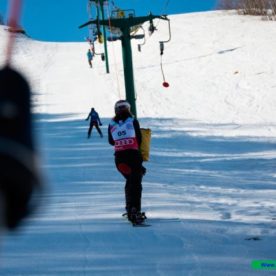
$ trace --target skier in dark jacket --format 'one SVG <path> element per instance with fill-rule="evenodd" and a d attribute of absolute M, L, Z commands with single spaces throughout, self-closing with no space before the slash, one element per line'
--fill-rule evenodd
<path fill-rule="evenodd" d="M 102 124 L 98 114 L 93 107 L 92 109 L 91 107 L 91 110 L 86 119 L 87 120 L 89 120 L 90 117 L 90 126 L 88 132 L 88 137 L 86 138 L 90 138 L 93 127 L 94 126 L 95 126 L 97 130 L 101 137 L 103 137 L 103 135 L 101 129 L 100 130 L 99 125 L 102 126 Z"/>
<path fill-rule="evenodd" d="M 138 217 L 140 219 L 143 214 L 141 212 L 142 178 L 145 173 L 145 169 L 142 165 L 143 160 L 139 148 L 142 140 L 140 126 L 138 120 L 133 117 L 130 111 L 130 104 L 124 100 L 120 100 L 115 105 L 115 116 L 111 121 L 108 128 L 108 135 L 109 143 L 114 146 L 115 152 L 115 163 L 118 170 L 124 177 L 126 179 L 125 190 L 126 209 L 129 221 L 132 221 Z"/>
<path fill-rule="evenodd" d="M 92 66 L 93 52 L 89 49 L 88 48 L 87 57 L 90 68 L 92 68 Z"/>

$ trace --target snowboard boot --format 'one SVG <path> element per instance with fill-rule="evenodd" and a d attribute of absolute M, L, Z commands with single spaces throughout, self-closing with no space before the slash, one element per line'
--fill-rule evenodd
<path fill-rule="evenodd" d="M 128 220 L 134 224 L 135 226 L 135 224 L 139 224 L 143 223 L 146 218 L 147 218 L 144 212 L 137 211 L 137 210 L 134 206 L 128 214 Z"/>

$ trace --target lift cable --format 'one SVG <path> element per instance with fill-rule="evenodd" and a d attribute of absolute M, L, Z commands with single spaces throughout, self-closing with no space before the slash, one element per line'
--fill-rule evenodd
<path fill-rule="evenodd" d="M 121 98 L 121 91 L 119 79 L 118 72 L 118 66 L 116 57 L 114 44 L 112 43 L 112 49 L 114 61 L 115 68 L 115 72 L 117 84 L 118 93 L 119 97 L 120 100 Z M 107 6 L 107 10 L 109 25 L 110 30 L 112 29 L 111 20 L 111 12 L 109 8 L 109 6 Z M 114 38 L 112 32 L 110 32 L 110 36 L 112 42 Z M 112 0 L 113 4 L 114 6 L 114 3 Z"/>

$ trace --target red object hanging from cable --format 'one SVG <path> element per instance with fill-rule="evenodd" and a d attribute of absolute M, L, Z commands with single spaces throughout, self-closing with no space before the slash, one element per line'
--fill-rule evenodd
<path fill-rule="evenodd" d="M 168 88 L 169 87 L 169 83 L 165 80 L 165 77 L 163 69 L 162 58 L 162 53 L 161 56 L 161 62 L 160 63 L 163 80 L 163 83 L 162 84 L 164 88 Z"/>
<path fill-rule="evenodd" d="M 162 85 L 164 86 L 162 87 L 168 88 L 169 87 L 169 83 L 165 81 L 164 81 Z"/>
<path fill-rule="evenodd" d="M 165 41 L 159 41 L 160 47 L 160 63 L 163 80 L 163 83 L 162 84 L 164 88 L 168 88 L 169 87 L 169 83 L 165 80 L 165 76 L 164 72 L 163 67 L 162 57 L 164 52 L 164 43 L 166 43 L 170 41 L 171 39 L 170 22 L 168 19 L 169 29 L 169 39 Z"/>

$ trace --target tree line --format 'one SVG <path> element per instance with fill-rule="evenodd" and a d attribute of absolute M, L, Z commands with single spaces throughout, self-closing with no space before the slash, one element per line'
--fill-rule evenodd
<path fill-rule="evenodd" d="M 250 15 L 263 16 L 267 19 L 270 20 L 276 20 L 276 0 L 219 0 L 218 8 L 223 9 L 230 10 L 228 9 L 233 9 L 238 10 L 239 14 Z"/>

